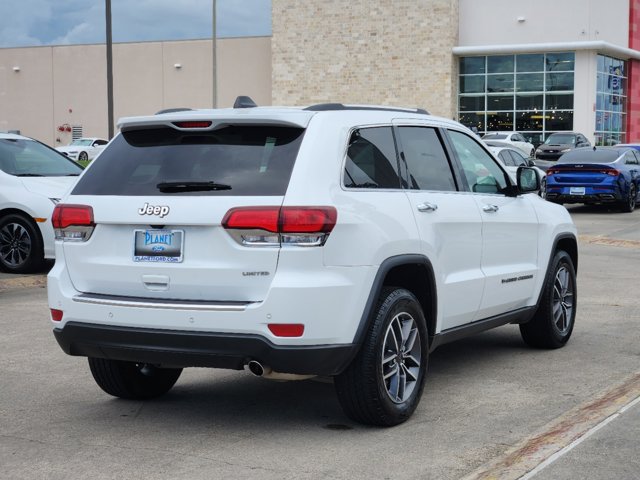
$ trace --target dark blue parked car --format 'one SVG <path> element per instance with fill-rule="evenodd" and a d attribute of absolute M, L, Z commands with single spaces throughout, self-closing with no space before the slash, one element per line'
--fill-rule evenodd
<path fill-rule="evenodd" d="M 567 203 L 582 203 L 586 204 L 607 203 L 613 203 L 619 205 L 623 212 L 632 212 L 635 208 L 640 185 L 640 152 L 630 147 L 617 147 L 595 147 L 591 149 L 578 149 L 566 153 L 558 160 L 557 164 L 547 169 L 547 200 L 560 204 Z"/>

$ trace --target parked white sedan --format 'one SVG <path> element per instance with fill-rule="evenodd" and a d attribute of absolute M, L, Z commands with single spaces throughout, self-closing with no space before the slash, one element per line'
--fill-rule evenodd
<path fill-rule="evenodd" d="M 540 182 L 540 189 L 538 193 L 541 197 L 545 198 L 546 194 L 546 172 L 535 165 L 535 161 L 533 159 L 525 157 L 520 150 L 512 147 L 499 145 L 500 142 L 486 142 L 491 153 L 504 164 L 512 179 L 516 181 L 517 169 L 522 166 L 534 168 L 538 174 Z"/>
<path fill-rule="evenodd" d="M 71 188 L 83 168 L 51 148 L 33 139 L 13 134 L 0 134 L 0 269 L 11 273 L 24 273 L 38 270 L 46 259 L 52 259 L 54 255 L 54 235 L 51 217 L 55 205 L 67 190 Z"/>
<path fill-rule="evenodd" d="M 104 148 L 108 142 L 107 140 L 100 138 L 91 138 L 88 137 L 84 138 L 75 139 L 69 146 L 56 147 L 57 150 L 76 161 L 82 161 L 93 160 Z"/>
<path fill-rule="evenodd" d="M 485 141 L 498 141 L 508 143 L 522 151 L 527 157 L 531 157 L 535 155 L 535 149 L 534 145 L 528 142 L 523 135 L 517 132 L 490 132 L 481 137 Z"/>

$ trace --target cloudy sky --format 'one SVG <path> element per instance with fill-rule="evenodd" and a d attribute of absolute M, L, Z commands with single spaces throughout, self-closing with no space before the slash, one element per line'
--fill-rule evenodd
<path fill-rule="evenodd" d="M 96 43 L 105 43 L 105 0 L 0 0 L 0 48 L 26 46 Z M 212 33 L 212 0 L 111 0 L 113 42 L 209 38 Z M 271 0 L 217 0 L 217 21 L 218 37 L 271 35 Z"/>

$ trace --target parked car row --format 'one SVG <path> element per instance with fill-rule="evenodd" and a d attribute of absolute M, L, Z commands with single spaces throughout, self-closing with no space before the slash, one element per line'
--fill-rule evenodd
<path fill-rule="evenodd" d="M 82 171 L 82 167 L 57 151 L 33 139 L 13 134 L 0 134 L 0 268 L 5 271 L 16 273 L 24 273 L 38 270 L 46 259 L 54 259 L 54 234 L 51 220 L 51 216 L 54 206 L 73 184 Z"/>

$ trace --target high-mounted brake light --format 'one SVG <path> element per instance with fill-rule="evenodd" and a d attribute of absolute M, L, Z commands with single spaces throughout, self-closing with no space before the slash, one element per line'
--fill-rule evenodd
<path fill-rule="evenodd" d="M 55 237 L 57 240 L 82 242 L 89 239 L 95 226 L 92 207 L 86 205 L 58 204 L 54 209 L 52 216 L 52 222 L 55 232 Z"/>
<path fill-rule="evenodd" d="M 222 226 L 231 233 L 234 239 L 243 245 L 252 246 L 279 246 L 283 244 L 303 246 L 320 246 L 324 244 L 335 225 L 337 220 L 337 210 L 333 207 L 288 207 L 240 207 L 229 210 L 222 221 Z"/>
<path fill-rule="evenodd" d="M 188 129 L 193 128 L 207 128 L 211 126 L 213 122 L 209 121 L 182 121 L 178 122 L 173 122 L 174 125 L 180 128 Z"/>

